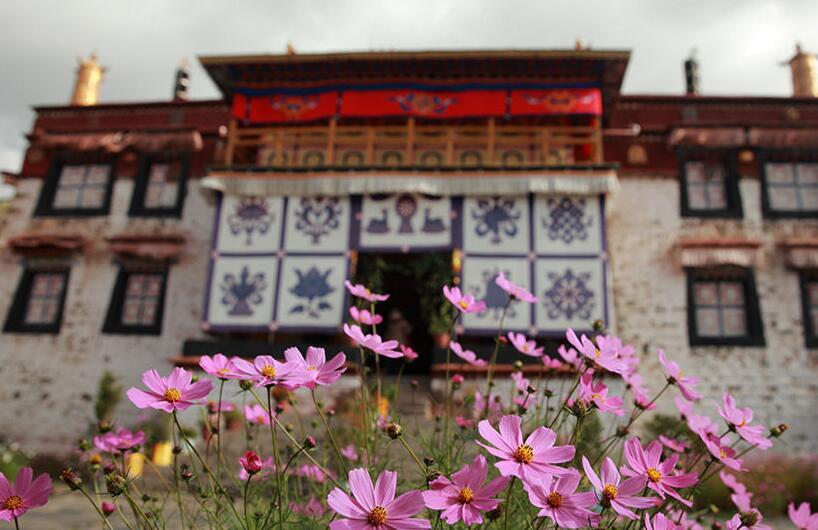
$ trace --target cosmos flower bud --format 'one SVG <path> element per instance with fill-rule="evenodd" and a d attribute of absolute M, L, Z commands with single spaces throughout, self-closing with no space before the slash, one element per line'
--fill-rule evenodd
<path fill-rule="evenodd" d="M 550 389 L 546 389 L 543 391 L 543 395 L 548 398 L 553 397 L 553 393 Z"/>
<path fill-rule="evenodd" d="M 414 379 L 413 378 L 410 382 L 410 386 L 413 388 L 417 388 L 419 384 L 418 380 Z"/>
<path fill-rule="evenodd" d="M 429 467 L 434 464 L 435 460 L 433 458 L 429 457 L 424 457 L 423 460 L 424 464 L 428 467 Z"/>
<path fill-rule="evenodd" d="M 403 434 L 403 430 L 402 426 L 394 422 L 392 422 L 387 425 L 386 430 L 386 434 L 392 439 L 397 439 Z"/>
<path fill-rule="evenodd" d="M 454 385 L 459 385 L 463 383 L 464 381 L 464 377 L 460 374 L 454 374 L 451 378 L 451 383 Z"/>
<path fill-rule="evenodd" d="M 125 478 L 121 476 L 118 472 L 107 474 L 105 478 L 107 492 L 113 497 L 116 497 L 123 493 L 127 488 L 127 482 Z"/>
<path fill-rule="evenodd" d="M 112 463 L 108 463 L 110 464 L 106 464 L 103 468 L 103 473 L 106 475 L 112 473 L 116 471 L 116 466 Z"/>
<path fill-rule="evenodd" d="M 776 438 L 781 436 L 787 429 L 788 431 L 788 425 L 783 423 L 773 427 L 770 430 L 770 434 L 771 436 Z"/>
<path fill-rule="evenodd" d="M 758 523 L 759 517 L 757 511 L 749 511 L 740 513 L 740 520 L 743 526 L 750 528 L 754 526 Z"/>
<path fill-rule="evenodd" d="M 102 456 L 98 453 L 94 453 L 90 456 L 89 461 L 93 466 L 97 466 L 101 465 L 102 461 Z"/>
<path fill-rule="evenodd" d="M 593 322 L 592 327 L 592 328 L 595 333 L 599 333 L 603 331 L 604 329 L 604 324 L 602 320 L 598 319 Z"/>
<path fill-rule="evenodd" d="M 325 411 L 328 416 L 332 417 L 336 415 L 337 413 L 335 408 L 330 408 Z"/>
<path fill-rule="evenodd" d="M 186 482 L 190 481 L 193 477 L 193 473 L 189 471 L 185 471 L 180 474 L 180 477 Z"/>
<path fill-rule="evenodd" d="M 516 360 L 513 364 L 514 369 L 517 370 L 523 370 L 521 369 L 525 366 L 524 365 L 521 360 Z"/>
<path fill-rule="evenodd" d="M 711 529 L 714 530 L 722 530 L 723 528 L 722 524 L 718 522 L 714 522 L 711 526 Z"/>
<path fill-rule="evenodd" d="M 177 445 L 172 448 L 172 453 L 177 455 L 181 453 L 182 451 L 182 447 L 178 445 Z"/>
<path fill-rule="evenodd" d="M 499 341 L 500 343 L 505 345 L 509 344 L 509 342 L 508 338 L 504 335 L 500 335 L 499 337 Z"/>
<path fill-rule="evenodd" d="M 100 420 L 102 421 L 99 421 L 97 426 L 100 433 L 103 434 L 108 432 L 112 430 L 112 426 L 109 421 L 105 420 Z"/>
<path fill-rule="evenodd" d="M 619 426 L 617 429 L 616 434 L 617 436 L 622 438 L 626 437 L 629 433 L 628 427 L 624 426 Z"/>
<path fill-rule="evenodd" d="M 526 389 L 527 393 L 532 394 L 536 392 L 536 390 L 533 386 L 529 385 L 528 385 Z"/>
<path fill-rule="evenodd" d="M 303 445 L 303 446 L 310 449 L 314 448 L 317 446 L 317 442 L 315 438 L 313 436 L 309 435 L 305 438 Z"/>
<path fill-rule="evenodd" d="M 249 380 L 240 380 L 239 383 L 241 390 L 246 391 L 250 390 L 253 386 L 253 382 Z"/>
<path fill-rule="evenodd" d="M 101 509 L 102 513 L 106 516 L 108 516 L 112 514 L 116 511 L 116 507 L 113 503 L 105 501 L 104 500 L 101 504 Z"/>
<path fill-rule="evenodd" d="M 66 468 L 61 472 L 60 477 L 63 482 L 73 491 L 79 490 L 83 481 L 80 478 L 76 476 L 71 468 Z"/>
<path fill-rule="evenodd" d="M 430 483 L 440 477 L 441 473 L 437 470 L 431 470 L 426 474 L 426 479 L 427 483 Z"/>
<path fill-rule="evenodd" d="M 80 439 L 78 442 L 78 446 L 81 451 L 84 452 L 90 450 L 92 446 L 90 441 L 86 439 Z"/>
<path fill-rule="evenodd" d="M 240 459 L 239 457 L 239 462 L 247 473 L 250 475 L 253 475 L 259 472 L 262 468 L 262 462 L 259 456 L 255 452 L 251 451 L 247 451 Z"/>

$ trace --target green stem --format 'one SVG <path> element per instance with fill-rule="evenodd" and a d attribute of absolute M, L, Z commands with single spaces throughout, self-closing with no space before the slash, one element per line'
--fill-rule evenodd
<path fill-rule="evenodd" d="M 513 477 L 509 484 L 508 488 L 505 502 L 504 507 L 505 511 L 504 526 L 504 530 L 508 530 L 508 525 L 510 509 L 510 502 L 511 492 L 517 477 Z"/>
<path fill-rule="evenodd" d="M 223 390 L 225 382 L 225 379 L 220 379 L 219 395 L 218 399 L 217 422 L 216 421 L 217 429 L 217 452 L 216 475 L 217 479 L 221 480 L 221 459 L 222 455 L 221 446 L 221 418 L 222 406 Z"/>
<path fill-rule="evenodd" d="M 567 403 L 571 396 L 578 386 L 580 382 L 582 373 L 579 370 L 577 373 L 577 377 L 574 384 L 560 406 L 554 418 L 548 426 L 548 428 L 552 428 L 561 415 L 563 411 L 566 407 Z"/>
<path fill-rule="evenodd" d="M 274 421 L 272 403 L 272 386 L 267 386 L 267 401 L 268 413 L 270 417 L 270 426 L 272 446 L 274 460 L 277 490 L 277 504 L 279 528 L 283 528 L 283 490 L 280 464 L 276 433 L 277 421 Z"/>
<path fill-rule="evenodd" d="M 455 315 L 452 320 L 449 336 L 449 344 L 447 345 L 446 356 L 445 385 L 445 390 L 444 403 L 445 409 L 444 432 L 444 438 L 445 464 L 447 471 L 450 466 L 450 452 L 449 435 L 451 390 L 450 369 L 451 342 L 455 340 L 455 336 L 456 323 L 460 316 L 460 311 L 455 308 Z"/>
<path fill-rule="evenodd" d="M 186 526 L 183 505 L 181 497 L 181 491 L 179 479 L 179 453 L 176 449 L 179 445 L 178 438 L 175 431 L 173 433 L 173 463 L 174 485 L 174 490 L 178 508 L 181 523 L 183 530 Z M 183 431 L 176 420 L 175 410 L 173 413 L 180 435 Z M 136 512 L 136 509 L 131 502 L 132 509 Z"/>
<path fill-rule="evenodd" d="M 78 488 L 78 489 L 94 507 L 97 513 L 100 517 L 105 525 L 109 530 L 113 530 L 110 524 L 98 505 L 82 487 Z M 15 527 L 19 530 L 19 525 L 15 516 Z"/>
<path fill-rule="evenodd" d="M 492 353 L 487 371 L 487 380 L 486 378 L 487 393 L 485 406 L 482 414 L 484 419 L 488 416 L 491 400 L 493 372 L 500 344 L 500 339 L 503 330 L 505 317 L 512 301 L 512 297 L 509 296 L 500 318 L 498 328 L 498 333 L 495 339 L 495 345 Z"/>
<path fill-rule="evenodd" d="M 421 461 L 405 440 L 400 435 L 398 438 L 399 441 L 407 451 L 419 467 L 422 475 L 425 477 L 426 473 L 426 467 Z"/>
<path fill-rule="evenodd" d="M 340 466 L 346 476 L 347 473 L 346 462 L 341 453 L 339 447 L 327 420 L 316 398 L 315 389 L 311 389 L 311 393 L 313 402 L 320 418 L 324 426 L 340 465 Z"/>
<path fill-rule="evenodd" d="M 245 519 L 245 523 L 248 529 L 252 528 L 250 524 L 250 519 L 248 511 L 248 503 L 250 484 L 252 480 L 252 474 L 250 477 L 249 475 L 244 488 L 243 500 L 243 504 Z"/>

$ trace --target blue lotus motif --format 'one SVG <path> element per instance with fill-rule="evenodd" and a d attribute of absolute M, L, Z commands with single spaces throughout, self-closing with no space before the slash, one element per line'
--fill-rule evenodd
<path fill-rule="evenodd" d="M 336 290 L 329 284 L 328 279 L 333 269 L 328 269 L 324 272 L 319 271 L 318 267 L 312 266 L 306 273 L 298 269 L 295 270 L 297 281 L 295 286 L 288 291 L 298 298 L 304 300 L 301 304 L 297 304 L 290 309 L 289 313 L 305 313 L 311 318 L 316 319 L 320 317 L 320 312 L 326 310 L 332 310 L 332 305 L 328 302 L 320 300 Z"/>

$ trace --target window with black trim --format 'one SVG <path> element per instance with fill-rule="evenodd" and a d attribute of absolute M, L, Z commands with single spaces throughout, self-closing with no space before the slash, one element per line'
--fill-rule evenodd
<path fill-rule="evenodd" d="M 737 218 L 742 216 L 742 207 L 740 193 L 738 187 L 738 176 L 736 168 L 735 157 L 731 154 L 720 152 L 695 152 L 685 151 L 680 153 L 681 213 L 683 217 L 733 217 Z"/>
<path fill-rule="evenodd" d="M 804 325 L 805 345 L 810 348 L 818 348 L 818 270 L 804 270 L 800 272 L 800 278 L 802 305 L 802 312 Z"/>
<path fill-rule="evenodd" d="M 4 331 L 9 332 L 40 333 L 58 334 L 60 330 L 70 271 L 69 266 L 60 264 L 47 266 L 29 267 L 24 271 L 17 289 L 4 326 Z"/>
<path fill-rule="evenodd" d="M 764 336 L 759 304 L 756 292 L 753 269 L 726 266 L 706 269 L 693 268 L 687 269 L 688 297 L 688 319 L 689 339 L 691 345 L 731 345 L 742 346 L 764 345 Z"/>
<path fill-rule="evenodd" d="M 109 211 L 113 184 L 113 164 L 111 160 L 92 155 L 78 156 L 55 161 L 44 182 L 34 214 L 38 216 L 86 216 L 107 215 Z"/>
<path fill-rule="evenodd" d="M 785 218 L 818 217 L 818 160 L 792 159 L 787 158 L 798 158 L 798 155 L 787 155 L 768 154 L 762 157 L 762 176 L 763 186 L 762 205 L 765 216 Z"/>
<path fill-rule="evenodd" d="M 156 157 L 144 158 L 141 163 L 139 173 L 136 178 L 129 212 L 129 216 L 177 217 L 181 216 L 186 190 L 189 167 L 189 159 L 185 156 L 180 157 Z"/>
<path fill-rule="evenodd" d="M 161 334 L 165 294 L 168 272 L 168 267 L 164 264 L 122 264 L 115 284 L 103 329 L 103 333 L 122 334 L 138 334 L 157 335 Z"/>

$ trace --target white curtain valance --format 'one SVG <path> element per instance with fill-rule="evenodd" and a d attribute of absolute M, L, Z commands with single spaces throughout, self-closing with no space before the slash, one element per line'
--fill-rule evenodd
<path fill-rule="evenodd" d="M 562 170 L 527 172 L 448 172 L 444 173 L 426 172 L 357 172 L 351 173 L 329 172 L 303 173 L 271 172 L 215 172 L 203 179 L 201 186 L 231 195 L 250 196 L 322 196 L 326 197 L 394 193 L 418 193 L 439 196 L 478 196 L 536 194 L 591 195 L 607 194 L 619 188 L 615 169 L 595 170 Z"/>
<path fill-rule="evenodd" d="M 749 240 L 721 239 L 708 239 L 684 240 L 677 243 L 678 259 L 681 267 L 691 267 L 695 268 L 728 265 L 733 265 L 743 267 L 754 267 L 760 265 L 760 258 L 759 254 L 760 242 Z"/>

